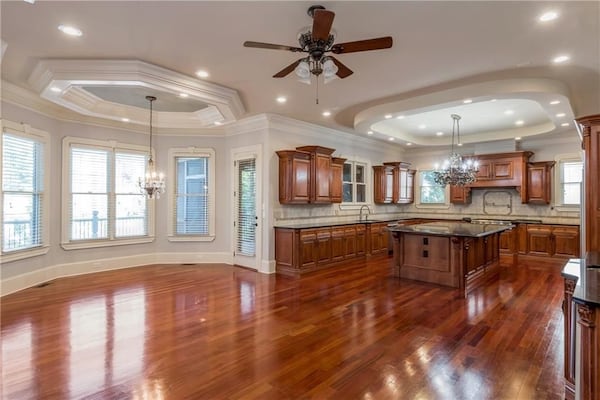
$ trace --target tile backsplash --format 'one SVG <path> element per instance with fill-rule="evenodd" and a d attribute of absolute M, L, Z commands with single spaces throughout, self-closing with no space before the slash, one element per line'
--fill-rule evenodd
<path fill-rule="evenodd" d="M 416 204 L 402 205 L 369 205 L 369 219 L 419 218 L 437 218 L 458 219 L 466 217 L 475 218 L 538 219 L 546 223 L 569 224 L 577 225 L 581 222 L 579 210 L 573 211 L 567 211 L 559 210 L 552 205 L 542 205 L 522 204 L 520 195 L 515 189 L 509 188 L 497 189 L 472 189 L 472 202 L 468 205 L 456 205 L 452 204 L 436 208 L 421 206 Z M 296 222 L 301 223 L 311 222 L 354 221 L 358 220 L 359 212 L 358 208 L 348 208 L 343 205 L 336 204 L 330 205 L 282 205 L 278 203 L 273 211 L 274 225 L 287 224 Z"/>

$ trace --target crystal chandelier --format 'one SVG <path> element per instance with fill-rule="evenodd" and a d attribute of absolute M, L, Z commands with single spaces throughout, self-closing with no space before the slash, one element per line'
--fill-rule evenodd
<path fill-rule="evenodd" d="M 478 162 L 470 159 L 463 161 L 462 157 L 458 153 L 454 151 L 454 144 L 455 132 L 457 137 L 457 146 L 461 146 L 459 122 L 461 118 L 458 114 L 451 114 L 453 120 L 452 139 L 451 151 L 449 159 L 445 160 L 441 167 L 437 163 L 435 166 L 436 169 L 433 173 L 433 178 L 436 184 L 445 186 L 449 184 L 455 186 L 464 186 L 475 182 L 478 169 Z"/>
<path fill-rule="evenodd" d="M 165 185 L 164 174 L 161 172 L 157 173 L 152 155 L 152 102 L 156 100 L 156 97 L 152 96 L 146 96 L 146 100 L 148 100 L 150 104 L 150 134 L 149 155 L 145 179 L 139 178 L 138 183 L 140 189 L 142 193 L 146 194 L 147 199 L 160 198 L 160 194 L 164 193 L 165 189 Z"/>

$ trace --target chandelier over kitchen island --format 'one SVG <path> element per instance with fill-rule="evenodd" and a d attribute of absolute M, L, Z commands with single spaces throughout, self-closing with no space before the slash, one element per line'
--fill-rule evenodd
<path fill-rule="evenodd" d="M 458 114 L 451 114 L 453 121 L 452 138 L 451 151 L 449 159 L 445 160 L 441 167 L 436 163 L 433 178 L 437 184 L 445 186 L 449 184 L 455 186 L 464 186 L 475 182 L 478 169 L 478 162 L 471 159 L 463 161 L 462 156 L 454 150 L 455 133 L 457 137 L 457 146 L 461 146 L 459 122 L 461 118 Z"/>

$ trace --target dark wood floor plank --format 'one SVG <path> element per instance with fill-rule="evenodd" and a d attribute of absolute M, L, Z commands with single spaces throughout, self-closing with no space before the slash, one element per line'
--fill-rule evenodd
<path fill-rule="evenodd" d="M 269 276 L 226 265 L 156 265 L 55 280 L 46 286 L 32 288 L 1 298 L 2 365 L 2 394 L 4 399 L 120 399 L 143 398 L 185 399 L 419 399 L 559 399 L 563 394 L 562 363 L 562 294 L 561 263 L 501 264 L 498 280 L 474 290 L 465 300 L 457 290 L 393 277 L 390 257 L 355 262 L 302 277 Z"/>

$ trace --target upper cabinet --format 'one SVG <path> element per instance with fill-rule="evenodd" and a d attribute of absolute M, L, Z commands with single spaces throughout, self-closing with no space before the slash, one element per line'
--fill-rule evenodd
<path fill-rule="evenodd" d="M 374 176 L 374 203 L 379 204 L 389 204 L 393 202 L 394 176 L 393 172 L 394 168 L 390 166 L 382 165 L 384 166 L 373 166 Z"/>
<path fill-rule="evenodd" d="M 552 169 L 555 163 L 554 161 L 549 161 L 545 162 L 540 162 L 528 163 L 527 168 L 527 202 L 535 204 L 550 204 L 551 198 L 551 193 Z"/>
<path fill-rule="evenodd" d="M 454 204 L 471 204 L 471 187 L 458 186 L 450 185 L 450 202 Z"/>
<path fill-rule="evenodd" d="M 302 146 L 292 150 L 284 150 L 276 152 L 279 157 L 279 200 L 281 204 L 327 204 L 342 201 L 342 170 L 345 159 L 331 156 L 335 149 L 318 146 Z"/>
<path fill-rule="evenodd" d="M 586 235 L 585 236 L 585 247 L 586 251 L 600 251 L 600 183 L 598 176 L 600 169 L 600 114 L 578 118 L 577 122 L 581 127 L 583 145 L 583 149 L 585 153 L 584 162 L 584 212 L 585 218 L 584 222 Z"/>
<path fill-rule="evenodd" d="M 398 162 L 387 162 L 382 166 L 374 166 L 374 202 L 380 204 L 387 204 L 391 203 L 400 204 L 408 204 L 414 202 L 414 182 L 415 170 L 410 170 L 410 163 Z"/>

